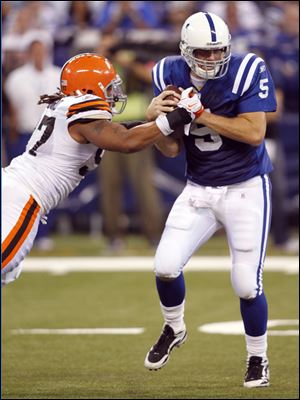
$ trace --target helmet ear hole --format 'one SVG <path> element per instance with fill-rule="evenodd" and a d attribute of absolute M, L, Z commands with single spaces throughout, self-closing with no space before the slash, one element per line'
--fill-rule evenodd
<path fill-rule="evenodd" d="M 88 91 L 87 89 L 87 94 L 93 94 L 93 90 L 89 89 Z M 86 90 L 85 88 L 84 90 Z"/>

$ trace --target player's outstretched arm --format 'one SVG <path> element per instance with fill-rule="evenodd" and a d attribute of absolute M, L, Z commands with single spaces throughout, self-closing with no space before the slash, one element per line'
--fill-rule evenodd
<path fill-rule="evenodd" d="M 72 137 L 77 141 L 81 143 L 94 143 L 96 146 L 105 150 L 122 152 L 123 153 L 129 153 L 139 151 L 152 144 L 163 135 L 155 122 L 146 123 L 130 129 L 128 129 L 118 123 L 111 122 L 106 120 L 94 120 L 87 123 L 81 123 L 75 124 L 69 127 L 69 131 Z"/>
<path fill-rule="evenodd" d="M 164 155 L 171 158 L 176 157 L 180 152 L 182 148 L 182 141 L 183 127 L 180 127 L 179 130 L 179 136 L 177 132 L 178 131 L 174 131 L 174 135 L 166 136 L 162 135 L 154 144 L 157 149 Z M 128 129 L 144 124 L 147 121 L 125 121 L 120 124 L 124 126 Z"/>
<path fill-rule="evenodd" d="M 105 150 L 116 151 L 127 153 L 135 152 L 143 149 L 149 145 L 155 143 L 162 135 L 167 136 L 173 133 L 176 128 L 190 123 L 196 118 L 199 107 L 203 107 L 199 99 L 194 95 L 183 100 L 183 94 L 187 91 L 184 91 L 176 109 L 166 115 L 160 115 L 156 118 L 155 122 L 151 122 L 128 129 L 120 124 L 111 122 L 107 120 L 92 119 L 90 123 L 87 119 L 76 122 L 75 120 L 69 127 L 69 132 L 73 139 L 82 144 L 88 143 L 92 143 Z"/>
<path fill-rule="evenodd" d="M 126 153 L 137 152 L 154 143 L 160 138 L 172 134 L 177 127 L 190 123 L 193 118 L 186 108 L 179 108 L 166 115 L 160 115 L 155 121 L 144 124 L 128 129 L 120 124 L 111 122 L 107 120 L 103 120 L 79 121 L 69 126 L 69 132 L 73 139 L 82 144 L 92 143 L 105 150 L 116 151 Z"/>

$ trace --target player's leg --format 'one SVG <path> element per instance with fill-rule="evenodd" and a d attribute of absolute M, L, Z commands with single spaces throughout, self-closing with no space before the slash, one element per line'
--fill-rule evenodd
<path fill-rule="evenodd" d="M 145 367 L 151 369 L 158 369 L 165 365 L 168 360 L 170 352 L 174 346 L 178 346 L 186 340 L 186 329 L 184 321 L 185 285 L 183 273 L 183 268 L 197 248 L 207 241 L 220 226 L 211 210 L 207 207 L 200 206 L 194 207 L 191 201 L 194 197 L 196 189 L 198 194 L 197 197 L 203 204 L 202 196 L 207 196 L 204 189 L 200 187 L 191 187 L 187 185 L 183 192 L 175 202 L 167 220 L 165 228 L 155 256 L 155 263 L 156 285 L 160 301 L 161 309 L 164 320 L 164 324 L 163 331 L 157 343 L 151 348 L 146 357 L 145 362 Z"/>
<path fill-rule="evenodd" d="M 21 262 L 31 249 L 37 232 L 40 219 L 40 207 L 33 197 L 26 193 L 19 185 L 4 174 L 3 175 L 2 206 L 2 254 L 1 277 L 1 285 L 4 285 L 18 278 L 21 271 Z"/>
<path fill-rule="evenodd" d="M 263 281 L 262 276 L 271 216 L 271 190 L 268 175 L 250 180 L 243 185 L 236 185 L 236 189 L 230 189 L 227 196 L 225 217 L 223 222 L 227 232 L 232 258 L 232 267 L 231 276 L 233 289 L 240 299 L 240 309 L 245 329 L 248 366 L 244 386 L 248 387 L 269 386 L 269 376 L 267 354 L 267 329 L 268 309 L 267 302 L 263 288 Z"/>

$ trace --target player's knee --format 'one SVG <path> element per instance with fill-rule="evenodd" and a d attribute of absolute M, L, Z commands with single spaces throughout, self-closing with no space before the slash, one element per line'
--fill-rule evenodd
<path fill-rule="evenodd" d="M 1 273 L 1 286 L 4 286 L 14 281 L 20 276 L 22 269 L 23 262 L 22 261 L 19 265 L 9 271 L 10 267 L 8 265 L 8 270 L 7 272 L 3 271 Z"/>
<path fill-rule="evenodd" d="M 8 273 L 4 273 L 1 277 L 1 285 L 2 287 L 16 280 L 19 276 L 19 275 L 12 273 L 14 271 L 12 271 Z"/>
<path fill-rule="evenodd" d="M 177 278 L 180 274 L 182 270 L 182 265 L 180 261 L 175 257 L 170 254 L 166 255 L 168 254 L 163 255 L 162 253 L 158 252 L 155 257 L 154 265 L 155 267 L 154 271 L 157 277 L 161 279 L 173 279 Z"/>
<path fill-rule="evenodd" d="M 256 271 L 252 266 L 244 264 L 235 264 L 232 268 L 231 280 L 233 289 L 235 293 L 238 297 L 243 299 L 248 300 L 255 298 L 257 293 Z"/>
<path fill-rule="evenodd" d="M 238 297 L 245 300 L 251 300 L 255 298 L 257 294 L 257 290 L 251 286 L 248 287 L 237 287 L 239 288 L 234 287 L 235 292 Z"/>

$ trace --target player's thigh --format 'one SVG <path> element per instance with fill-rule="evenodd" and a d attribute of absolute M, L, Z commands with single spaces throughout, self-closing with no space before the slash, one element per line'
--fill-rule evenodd
<path fill-rule="evenodd" d="M 194 252 L 211 237 L 220 226 L 215 217 L 213 211 L 209 208 L 196 208 L 192 206 L 190 202 L 191 195 L 189 188 L 185 188 L 183 192 L 177 199 L 172 208 L 167 220 L 155 257 L 155 272 L 157 276 L 172 278 L 177 277 Z"/>
<path fill-rule="evenodd" d="M 232 189 L 228 195 L 226 201 L 227 203 L 224 224 L 226 230 L 232 258 L 232 283 L 235 290 L 239 297 L 247 298 L 254 297 L 262 292 L 262 274 L 264 262 L 271 217 L 271 190 L 268 176 L 264 176 L 253 179 L 244 185 L 237 185 L 236 189 Z"/>
<path fill-rule="evenodd" d="M 4 274 L 18 267 L 20 263 L 29 252 L 31 249 L 37 232 L 40 219 L 40 207 L 31 195 L 24 192 L 24 190 L 13 181 L 6 177 L 3 180 L 2 203 L 2 259 L 1 272 Z"/>

